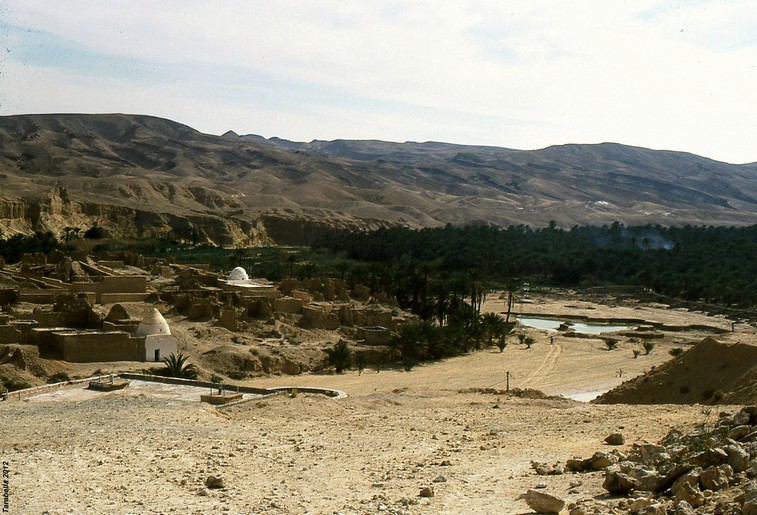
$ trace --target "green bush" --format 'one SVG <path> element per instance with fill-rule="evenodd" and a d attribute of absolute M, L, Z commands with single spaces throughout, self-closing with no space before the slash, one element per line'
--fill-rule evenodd
<path fill-rule="evenodd" d="M 57 372 L 49 377 L 47 380 L 47 384 L 52 384 L 62 382 L 67 382 L 71 380 L 69 374 L 65 372 Z"/>
<path fill-rule="evenodd" d="M 352 366 L 353 354 L 346 341 L 341 340 L 331 348 L 326 350 L 329 365 L 333 366 L 337 373 L 341 373 Z"/>
<path fill-rule="evenodd" d="M 669 350 L 669 354 L 674 357 L 677 357 L 684 353 L 684 349 L 677 347 Z"/>
<path fill-rule="evenodd" d="M 655 347 L 655 342 L 647 340 L 646 340 L 642 342 L 642 347 L 643 347 L 645 351 L 645 355 L 649 355 L 651 352 Z"/>
<path fill-rule="evenodd" d="M 189 357 L 180 353 L 177 355 L 173 353 L 166 357 L 162 360 L 165 366 L 165 368 L 158 371 L 162 376 L 191 379 L 197 379 L 199 372 L 197 368 L 194 364 L 188 363 Z"/>

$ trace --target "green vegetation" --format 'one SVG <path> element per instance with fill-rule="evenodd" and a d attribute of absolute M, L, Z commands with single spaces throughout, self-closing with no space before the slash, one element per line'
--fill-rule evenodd
<path fill-rule="evenodd" d="M 69 374 L 65 372 L 57 372 L 49 377 L 47 380 L 47 384 L 52 384 L 62 382 L 66 382 L 71 381 Z"/>
<path fill-rule="evenodd" d="M 643 347 L 645 351 L 645 355 L 649 355 L 655 347 L 655 342 L 647 340 L 646 340 L 642 342 L 642 347 Z"/>
<path fill-rule="evenodd" d="M 677 357 L 683 354 L 684 350 L 685 349 L 678 347 L 676 347 L 669 350 L 669 354 L 674 357 Z"/>
<path fill-rule="evenodd" d="M 346 341 L 341 340 L 331 348 L 326 350 L 329 364 L 334 367 L 337 373 L 341 373 L 352 366 L 353 358 L 353 353 Z"/>
<path fill-rule="evenodd" d="M 188 363 L 189 357 L 180 353 L 177 355 L 173 353 L 166 357 L 162 360 L 165 366 L 164 369 L 159 370 L 159 373 L 168 377 L 172 377 L 190 379 L 195 379 L 198 375 L 198 369 L 194 364 Z"/>
<path fill-rule="evenodd" d="M 616 349 L 619 342 L 619 340 L 614 338 L 605 338 L 604 341 L 608 351 L 610 351 Z"/>
<path fill-rule="evenodd" d="M 0 254 L 7 263 L 15 263 L 20 261 L 23 254 L 28 253 L 48 253 L 61 247 L 60 243 L 51 232 L 38 232 L 31 236 L 26 236 L 17 234 L 5 239 L 0 239 Z"/>
<path fill-rule="evenodd" d="M 663 227 L 659 225 L 628 227 L 615 223 L 610 226 L 561 229 L 552 224 L 548 228 L 534 229 L 527 226 L 444 228 L 414 230 L 403 228 L 382 229 L 371 233 L 338 233 L 318 243 L 316 249 L 326 248 L 346 259 L 366 263 L 376 278 L 376 283 L 389 285 L 401 302 L 420 313 L 425 308 L 423 300 L 441 286 L 449 290 L 468 288 L 476 281 L 515 293 L 516 278 L 535 284 L 566 286 L 617 285 L 641 286 L 669 296 L 689 300 L 744 307 L 757 306 L 757 262 L 752 257 L 757 254 L 757 227 Z"/>

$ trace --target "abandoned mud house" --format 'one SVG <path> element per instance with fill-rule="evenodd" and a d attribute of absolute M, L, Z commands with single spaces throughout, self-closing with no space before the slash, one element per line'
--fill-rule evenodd
<path fill-rule="evenodd" d="M 137 361 L 146 362 L 157 362 L 173 353 L 177 353 L 177 341 L 172 335 L 165 319 L 158 310 L 153 308 L 150 314 L 144 318 L 132 334 L 123 330 L 98 330 L 59 328 L 46 328 L 32 329 L 33 341 L 43 353 L 58 357 L 66 361 L 75 362 Z"/>

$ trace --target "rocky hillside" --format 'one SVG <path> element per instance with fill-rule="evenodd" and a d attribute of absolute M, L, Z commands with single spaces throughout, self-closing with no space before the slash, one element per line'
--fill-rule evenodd
<path fill-rule="evenodd" d="M 599 397 L 593 402 L 605 404 L 623 403 L 628 404 L 749 404 L 757 401 L 757 347 L 748 343 L 727 344 L 721 343 L 712 338 L 706 338 L 676 358 L 644 374 L 626 382 Z"/>
<path fill-rule="evenodd" d="M 65 226 L 88 228 L 97 223 L 116 236 L 146 236 L 172 233 L 184 239 L 225 244 L 304 243 L 333 226 L 366 230 L 392 224 L 415 226 L 476 223 L 546 225 L 551 219 L 566 227 L 576 224 L 637 223 L 739 225 L 757 223 L 757 165 L 730 165 L 683 153 L 655 151 L 614 144 L 560 146 L 534 151 L 437 143 L 392 143 L 377 141 L 342 141 L 301 143 L 228 133 L 223 136 L 208 135 L 172 121 L 147 116 L 55 114 L 0 117 L 0 228 L 6 233 L 51 230 L 59 235 Z"/>

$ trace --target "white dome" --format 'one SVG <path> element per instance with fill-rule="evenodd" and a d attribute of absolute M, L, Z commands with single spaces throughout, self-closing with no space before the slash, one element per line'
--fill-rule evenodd
<path fill-rule="evenodd" d="M 249 280 L 248 275 L 244 268 L 240 267 L 236 267 L 229 273 L 228 278 L 229 281 L 245 281 Z"/>
<path fill-rule="evenodd" d="M 153 309 L 153 311 L 144 318 L 139 325 L 135 334 L 136 336 L 165 335 L 171 335 L 170 330 L 167 322 L 157 309 Z"/>

